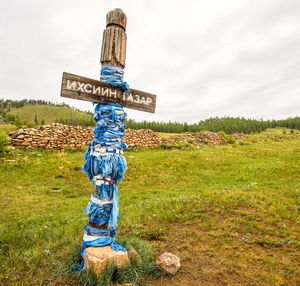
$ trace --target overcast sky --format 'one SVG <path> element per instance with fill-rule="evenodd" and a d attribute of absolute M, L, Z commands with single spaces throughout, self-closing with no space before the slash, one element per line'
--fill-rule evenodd
<path fill-rule="evenodd" d="M 131 87 L 158 95 L 156 114 L 153 114 L 127 109 L 130 118 L 138 120 L 181 121 L 194 122 L 211 117 L 220 116 L 241 116 L 249 118 L 283 118 L 300 115 L 300 0 L 195 0 L 177 1 L 165 0 L 107 1 L 97 0 L 79 1 L 53 0 L 49 1 L 33 0 L 1 1 L 0 18 L 0 98 L 11 99 L 42 99 L 54 102 L 64 102 L 83 110 L 92 110 L 92 103 L 60 97 L 61 76 L 64 71 L 95 79 L 99 78 L 102 33 L 105 28 L 105 16 L 111 9 L 120 8 L 127 14 L 127 55 L 125 73 L 125 79 Z"/>

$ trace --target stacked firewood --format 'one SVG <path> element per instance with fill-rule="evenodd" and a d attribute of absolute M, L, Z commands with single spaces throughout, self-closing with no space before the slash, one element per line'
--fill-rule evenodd
<path fill-rule="evenodd" d="M 204 131 L 199 133 L 199 137 L 201 140 L 203 142 L 207 144 L 216 145 L 226 144 L 227 142 L 223 136 L 221 134 L 213 132 L 208 131 Z"/>
<path fill-rule="evenodd" d="M 184 144 L 194 144 L 205 145 L 203 144 L 217 145 L 226 144 L 227 142 L 223 136 L 221 134 L 213 132 L 208 131 L 204 131 L 204 132 L 197 133 L 194 135 L 190 134 L 176 135 L 171 137 L 170 139 L 177 143 Z"/>
<path fill-rule="evenodd" d="M 149 129 L 139 129 L 141 130 L 126 129 L 125 132 L 124 140 L 123 141 L 127 144 L 129 149 L 136 148 L 146 148 L 157 147 L 168 142 L 166 140 L 162 138 L 156 133 Z"/>
<path fill-rule="evenodd" d="M 80 149 L 88 145 L 93 138 L 94 137 L 92 128 L 89 128 L 77 126 L 70 126 L 56 123 L 49 125 L 44 125 L 40 127 L 36 128 L 22 128 L 17 131 L 9 134 L 12 138 L 11 145 L 16 146 L 37 148 L 50 149 L 55 149 L 59 150 L 68 147 L 76 149 Z"/>
<path fill-rule="evenodd" d="M 56 123 L 49 125 L 45 125 L 35 128 L 22 128 L 15 132 L 10 133 L 11 139 L 11 145 L 15 146 L 47 149 L 47 150 L 54 149 L 60 150 L 68 147 L 74 149 L 85 149 L 94 138 L 93 128 L 91 127 L 70 126 Z M 152 148 L 158 147 L 162 145 L 176 145 L 180 144 L 193 145 L 202 145 L 206 144 L 215 145 L 227 144 L 226 139 L 221 134 L 207 131 L 194 134 L 186 134 L 171 136 L 168 140 L 161 137 L 156 133 L 149 129 L 143 129 L 139 130 L 127 129 L 124 133 L 124 138 L 123 142 L 127 144 L 129 149 Z M 245 135 L 240 133 L 235 134 L 236 139 L 243 139 Z"/>
<path fill-rule="evenodd" d="M 11 145 L 28 148 L 29 147 L 33 148 L 52 149 L 60 150 L 69 147 L 73 149 L 81 149 L 86 147 L 94 137 L 93 128 L 89 127 L 71 126 L 55 123 L 50 125 L 46 125 L 36 128 L 22 128 L 15 132 L 10 133 L 11 139 Z M 124 141 L 130 149 L 140 148 L 157 147 L 166 142 L 166 140 L 162 139 L 158 134 L 149 129 L 135 130 L 127 129 L 125 132 Z"/>
<path fill-rule="evenodd" d="M 234 133 L 233 136 L 236 140 L 242 140 L 246 138 L 245 134 L 241 133 Z"/>

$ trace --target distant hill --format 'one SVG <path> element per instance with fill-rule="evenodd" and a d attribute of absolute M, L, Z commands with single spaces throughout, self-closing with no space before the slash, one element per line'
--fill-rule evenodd
<path fill-rule="evenodd" d="M 43 121 L 43 124 L 48 124 L 56 122 L 73 125 L 89 126 L 93 126 L 94 122 L 92 118 L 92 114 L 88 114 L 88 113 L 72 109 L 72 108 L 65 106 L 41 105 L 27 105 L 17 108 L 11 108 L 7 113 L 13 116 L 21 119 L 25 124 L 32 123 L 36 123 L 36 119 L 40 125 Z"/>
<path fill-rule="evenodd" d="M 0 98 L 0 122 L 14 124 L 18 127 L 25 125 L 32 127 L 44 124 L 49 124 L 57 122 L 69 125 L 90 126 L 95 126 L 92 113 L 82 111 L 75 109 L 64 103 L 52 103 L 48 101 L 40 100 L 29 100 L 25 99 L 16 101 L 12 100 L 5 100 Z M 129 118 L 126 122 L 127 128 L 134 129 L 150 129 L 156 132 L 178 133 L 189 132 L 193 133 L 206 130 L 214 132 L 224 131 L 227 135 L 239 132 L 247 134 L 253 133 L 258 133 L 269 128 L 286 128 L 291 129 L 291 133 L 296 129 L 300 130 L 300 116 L 281 120 L 264 120 L 248 119 L 241 117 L 235 117 L 209 118 L 192 124 L 177 122 L 163 122 L 147 121 L 137 122 Z"/>

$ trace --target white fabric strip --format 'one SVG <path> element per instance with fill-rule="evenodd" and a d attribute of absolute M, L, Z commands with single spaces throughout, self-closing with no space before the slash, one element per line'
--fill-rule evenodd
<path fill-rule="evenodd" d="M 112 203 L 112 202 L 111 200 L 103 201 L 92 196 L 91 195 L 91 199 L 90 200 L 94 203 L 100 206 L 110 203 Z"/>
<path fill-rule="evenodd" d="M 98 186 L 100 186 L 104 184 L 107 185 L 109 185 L 109 182 L 102 180 L 97 179 L 97 180 L 94 181 L 97 183 L 94 183 Z"/>
<path fill-rule="evenodd" d="M 115 109 L 116 114 L 118 115 L 122 115 L 124 112 L 124 111 L 117 109 Z"/>
<path fill-rule="evenodd" d="M 102 176 L 104 175 L 99 174 L 93 177 L 93 181 L 100 180 L 102 180 L 111 181 L 111 177 L 110 176 L 104 177 Z"/>
<path fill-rule="evenodd" d="M 116 149 L 114 153 L 107 153 L 107 151 L 113 151 L 114 149 L 110 147 L 106 148 L 108 149 L 104 148 L 99 148 L 98 150 L 98 148 L 90 151 L 90 155 L 98 157 L 101 156 L 110 156 L 114 155 L 119 156 L 119 154 L 123 154 L 123 151 L 118 149 Z"/>
<path fill-rule="evenodd" d="M 110 176 L 104 177 L 101 175 L 96 175 L 98 176 L 94 176 L 93 179 L 93 180 L 97 186 L 100 186 L 104 184 L 107 185 L 111 185 L 111 178 Z"/>
<path fill-rule="evenodd" d="M 95 240 L 99 238 L 103 238 L 108 236 L 95 236 L 84 234 L 83 239 L 83 241 L 91 241 Z"/>

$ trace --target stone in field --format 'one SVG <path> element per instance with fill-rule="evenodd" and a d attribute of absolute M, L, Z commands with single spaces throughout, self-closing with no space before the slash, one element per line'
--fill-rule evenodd
<path fill-rule="evenodd" d="M 176 273 L 180 268 L 180 258 L 175 255 L 169 252 L 164 252 L 166 253 L 161 254 L 156 261 L 156 264 L 159 269 L 167 273 L 168 274 L 175 275 Z"/>
<path fill-rule="evenodd" d="M 84 253 L 86 270 L 88 270 L 92 269 L 96 275 L 100 275 L 106 267 L 107 267 L 113 263 L 117 266 L 118 270 L 119 269 L 126 266 L 130 264 L 130 262 L 127 253 L 124 251 L 115 251 L 109 246 L 106 246 L 102 247 L 90 247 L 86 248 Z"/>
<path fill-rule="evenodd" d="M 131 246 L 129 249 L 128 254 L 129 257 L 132 263 L 132 260 L 135 260 L 138 264 L 142 264 L 142 261 L 140 256 L 136 250 Z"/>

